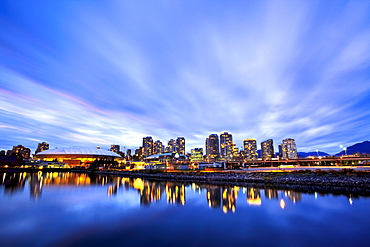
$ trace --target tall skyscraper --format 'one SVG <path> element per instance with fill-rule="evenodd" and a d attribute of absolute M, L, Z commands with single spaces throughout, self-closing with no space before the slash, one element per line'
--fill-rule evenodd
<path fill-rule="evenodd" d="M 149 137 L 144 137 L 143 140 L 143 146 L 142 144 L 143 150 L 143 154 L 141 154 L 145 157 L 151 156 L 153 153 L 153 140 L 151 136 L 147 136 Z"/>
<path fill-rule="evenodd" d="M 225 132 L 220 135 L 220 154 L 222 159 L 229 159 L 232 157 L 233 151 L 233 147 L 232 134 L 227 133 L 229 132 Z"/>
<path fill-rule="evenodd" d="M 297 149 L 296 147 L 295 140 L 290 138 L 289 138 L 282 140 L 282 144 L 279 145 L 279 153 L 282 159 L 297 159 L 298 157 Z"/>
<path fill-rule="evenodd" d="M 185 155 L 185 138 L 183 137 L 178 137 L 176 140 L 176 149 L 177 153 L 184 155 Z"/>
<path fill-rule="evenodd" d="M 110 151 L 117 153 L 121 152 L 120 151 L 120 145 L 111 145 Z"/>
<path fill-rule="evenodd" d="M 211 134 L 206 140 L 206 153 L 207 159 L 214 160 L 216 160 L 218 157 L 219 159 L 219 142 L 218 135 L 216 134 Z"/>
<path fill-rule="evenodd" d="M 261 149 L 262 159 L 265 160 L 270 160 L 275 157 L 274 149 L 273 144 L 273 142 L 272 138 L 261 143 Z"/>
<path fill-rule="evenodd" d="M 171 138 L 168 142 L 168 144 L 166 148 L 166 153 L 175 153 L 177 152 L 176 147 L 176 141 L 172 139 Z"/>
<path fill-rule="evenodd" d="M 39 153 L 40 152 L 45 151 L 49 149 L 49 144 L 45 142 L 41 142 L 43 143 L 38 143 L 38 146 L 35 152 L 35 154 Z"/>
<path fill-rule="evenodd" d="M 159 140 L 158 140 L 154 142 L 154 150 L 153 154 L 160 154 L 164 152 L 164 150 L 163 143 Z"/>
<path fill-rule="evenodd" d="M 245 159 L 249 161 L 253 160 L 257 160 L 258 156 L 257 149 L 257 144 L 256 139 L 245 139 L 243 143 L 244 145 L 244 154 Z"/>

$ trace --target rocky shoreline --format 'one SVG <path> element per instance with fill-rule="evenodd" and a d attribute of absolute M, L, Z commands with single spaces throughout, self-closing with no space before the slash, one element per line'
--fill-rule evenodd
<path fill-rule="evenodd" d="M 324 192 L 353 193 L 365 195 L 370 195 L 370 172 L 360 172 L 347 169 L 340 171 L 319 171 L 313 172 L 304 170 L 292 172 L 249 172 L 241 171 L 205 172 L 173 172 L 127 171 L 92 171 L 93 174 L 118 176 L 127 177 L 134 177 L 152 180 L 162 180 L 189 183 L 193 182 L 220 185 L 250 186 L 264 188 L 270 188 L 275 187 L 291 189 L 296 189 L 308 191 Z"/>

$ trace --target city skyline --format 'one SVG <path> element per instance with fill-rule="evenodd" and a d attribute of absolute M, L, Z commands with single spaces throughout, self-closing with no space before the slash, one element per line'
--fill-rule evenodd
<path fill-rule="evenodd" d="M 204 139 L 212 133 L 231 132 L 236 148 L 241 148 L 244 139 L 253 138 L 259 143 L 273 138 L 275 152 L 281 139 L 294 138 L 301 153 L 317 150 L 331 154 L 339 153 L 345 147 L 370 139 L 370 103 L 367 99 L 370 93 L 370 33 L 370 1 L 245 1 L 228 3 L 224 1 L 114 1 L 104 2 L 70 1 L 56 2 L 30 1 L 25 2 L 5 1 L 0 4 L 0 113 L 0 150 L 6 150 L 19 143 L 35 152 L 38 143 L 47 142 L 51 147 L 84 146 L 101 146 L 108 149 L 113 143 L 133 150 L 142 145 L 143 137 L 152 136 L 166 144 L 173 137 L 185 137 L 187 153 L 194 148 L 205 148 Z"/>

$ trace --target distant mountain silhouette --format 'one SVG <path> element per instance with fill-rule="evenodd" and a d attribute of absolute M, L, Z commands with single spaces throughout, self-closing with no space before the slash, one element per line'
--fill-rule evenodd
<path fill-rule="evenodd" d="M 319 156 L 323 157 L 328 156 L 332 156 L 329 154 L 324 152 L 318 151 L 320 152 L 298 152 L 298 157 L 301 158 L 305 158 L 311 156 L 316 156 L 314 157 Z"/>
<path fill-rule="evenodd" d="M 319 151 L 318 153 L 316 152 L 298 152 L 298 157 L 301 158 L 305 158 L 309 156 L 320 156 L 324 157 L 327 156 L 331 156 L 330 154 L 323 152 Z M 262 157 L 262 153 L 261 150 L 257 150 L 258 154 L 259 159 L 260 158 Z M 277 151 L 275 154 L 275 157 L 278 157 L 279 155 L 279 154 Z"/>
<path fill-rule="evenodd" d="M 346 153 L 344 150 L 339 153 L 336 154 L 336 156 L 341 156 L 347 154 L 347 155 L 351 155 L 357 153 L 366 154 L 370 154 L 370 141 L 365 141 L 361 143 L 357 143 L 351 146 L 347 147 Z"/>

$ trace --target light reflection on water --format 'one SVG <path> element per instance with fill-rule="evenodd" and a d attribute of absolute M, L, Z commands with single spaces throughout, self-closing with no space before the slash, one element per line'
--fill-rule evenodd
<path fill-rule="evenodd" d="M 128 178 L 69 173 L 5 173 L 1 174 L 0 189 L 3 193 L 0 197 L 0 239 L 11 246 L 20 246 L 32 239 L 35 245 L 48 246 L 56 244 L 74 246 L 102 242 L 108 245 L 156 246 L 173 245 L 175 240 L 177 246 L 199 246 L 204 245 L 223 246 L 232 244 L 236 246 L 252 245 L 295 246 L 308 246 L 328 243 L 342 245 L 355 242 L 359 245 L 367 243 L 370 239 L 366 231 L 370 225 L 365 219 L 370 216 L 369 210 L 370 202 L 369 198 L 352 194 L 340 195 L 327 194 L 314 192 L 310 193 L 274 188 L 260 188 L 190 183 L 185 184 L 169 181 L 150 181 L 139 178 Z M 185 239 L 178 243 L 176 239 Z M 46 234 L 39 235 L 40 231 Z"/>

